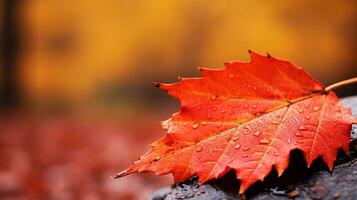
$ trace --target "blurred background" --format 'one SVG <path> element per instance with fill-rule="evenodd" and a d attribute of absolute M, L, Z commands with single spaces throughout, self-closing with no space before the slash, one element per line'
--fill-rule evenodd
<path fill-rule="evenodd" d="M 83 0 L 1 0 L 0 5 L 0 34 L 1 38 L 0 85 L 0 199 L 145 199 L 155 190 L 171 183 L 171 176 L 156 177 L 150 174 L 134 175 L 113 181 L 110 176 L 127 167 L 150 147 L 146 145 L 165 134 L 160 128 L 158 121 L 165 119 L 178 110 L 177 102 L 151 85 L 151 81 L 175 82 L 178 76 L 198 76 L 197 67 L 223 68 L 223 61 L 240 60 L 249 60 L 247 48 L 263 54 L 267 52 L 276 57 L 291 61 L 297 65 L 302 66 L 323 83 L 328 84 L 356 76 L 357 50 L 357 2 L 353 0 L 277 1 L 249 1 L 223 0 L 207 2 L 202 0 L 155 0 L 151 1 L 137 0 L 109 0 L 103 1 Z M 356 93 L 350 86 L 338 91 L 339 96 L 346 96 Z"/>

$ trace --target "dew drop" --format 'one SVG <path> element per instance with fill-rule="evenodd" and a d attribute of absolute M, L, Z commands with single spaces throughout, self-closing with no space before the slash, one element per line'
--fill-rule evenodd
<path fill-rule="evenodd" d="M 161 157 L 160 156 L 156 156 L 155 159 L 155 161 L 159 160 Z"/>
<path fill-rule="evenodd" d="M 244 158 L 248 157 L 249 154 L 244 154 L 242 155 L 240 156 Z"/>
<path fill-rule="evenodd" d="M 251 148 L 248 146 L 246 147 L 245 148 L 244 146 L 243 151 L 247 151 Z"/>
<path fill-rule="evenodd" d="M 272 121 L 272 124 L 276 125 L 280 124 L 276 121 Z"/>
<path fill-rule="evenodd" d="M 195 129 L 197 129 L 199 127 L 199 123 L 196 122 L 192 124 L 192 128 Z"/>
<path fill-rule="evenodd" d="M 254 132 L 253 135 L 257 137 L 261 135 L 262 133 L 262 132 L 258 130 L 259 131 Z"/>
<path fill-rule="evenodd" d="M 295 132 L 295 136 L 300 137 L 304 136 L 299 132 Z"/>
<path fill-rule="evenodd" d="M 235 141 L 239 140 L 239 136 L 235 136 L 231 139 L 234 141 Z"/>
<path fill-rule="evenodd" d="M 303 113 L 303 109 L 298 109 L 299 114 L 300 113 Z"/>
<path fill-rule="evenodd" d="M 225 110 L 222 110 L 221 112 L 222 114 L 225 113 Z"/>
<path fill-rule="evenodd" d="M 313 107 L 313 111 L 315 111 L 315 112 L 319 110 L 319 107 Z"/>
<path fill-rule="evenodd" d="M 234 78 L 234 74 L 229 74 L 229 78 Z"/>
<path fill-rule="evenodd" d="M 277 152 L 274 152 L 275 157 L 276 156 L 277 156 L 281 155 Z"/>
<path fill-rule="evenodd" d="M 242 146 L 240 144 L 236 144 L 234 147 L 236 150 L 240 148 Z"/>
<path fill-rule="evenodd" d="M 252 105 L 253 108 L 257 108 L 257 105 L 255 104 Z"/>
<path fill-rule="evenodd" d="M 298 139 L 297 143 L 301 144 L 305 142 L 303 140 L 299 140 Z"/>
<path fill-rule="evenodd" d="M 201 110 L 201 106 L 198 106 L 197 110 L 198 108 L 199 112 Z"/>
<path fill-rule="evenodd" d="M 216 152 L 218 152 L 220 150 L 216 147 L 214 147 L 213 151 Z"/>
<path fill-rule="evenodd" d="M 257 87 L 255 86 L 253 86 L 253 90 L 257 90 Z"/>
<path fill-rule="evenodd" d="M 200 123 L 204 126 L 207 125 L 207 121 L 203 121 Z"/>
<path fill-rule="evenodd" d="M 196 149 L 196 152 L 201 152 L 202 151 L 202 147 L 200 146 L 199 145 Z"/>
<path fill-rule="evenodd" d="M 216 125 L 218 128 L 222 126 L 222 123 L 217 123 L 217 125 Z"/>
<path fill-rule="evenodd" d="M 288 143 L 291 144 L 292 144 L 292 139 L 290 138 L 288 138 Z"/>
<path fill-rule="evenodd" d="M 302 125 L 303 126 L 299 126 L 298 129 L 299 130 L 307 130 L 307 128 L 306 127 Z"/>
<path fill-rule="evenodd" d="M 218 97 L 214 95 L 215 96 L 211 96 L 211 100 L 214 100 Z"/>
<path fill-rule="evenodd" d="M 260 139 L 259 142 L 261 144 L 268 144 L 269 142 L 269 140 L 264 138 L 265 139 Z"/>
<path fill-rule="evenodd" d="M 307 120 L 311 119 L 310 118 L 310 116 L 305 116 L 304 118 Z"/>
<path fill-rule="evenodd" d="M 249 131 L 250 128 L 247 126 L 248 127 L 244 127 L 243 134 L 247 135 Z"/>

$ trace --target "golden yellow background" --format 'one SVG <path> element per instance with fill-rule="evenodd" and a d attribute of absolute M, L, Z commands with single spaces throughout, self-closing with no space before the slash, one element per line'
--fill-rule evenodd
<path fill-rule="evenodd" d="M 21 89 L 31 104 L 44 105 L 59 102 L 72 105 L 93 105 L 93 99 L 101 96 L 103 90 L 120 95 L 128 94 L 120 90 L 115 92 L 110 89 L 117 87 L 126 90 L 144 90 L 155 80 L 173 82 L 178 75 L 198 75 L 195 71 L 197 66 L 214 67 L 222 67 L 224 61 L 237 60 L 248 60 L 247 48 L 264 54 L 268 52 L 272 55 L 292 62 L 303 67 L 324 83 L 332 83 L 356 75 L 357 13 L 357 2 L 352 0 L 346 1 L 319 0 L 315 1 L 244 1 L 228 0 L 224 1 L 182 0 L 155 0 L 151 1 L 137 0 L 131 1 L 125 0 L 89 1 L 75 0 L 52 1 L 36 0 L 27 0 L 19 5 L 19 19 L 22 25 L 22 32 L 24 47 L 21 52 L 19 67 Z M 141 98 L 140 93 L 129 98 Z"/>

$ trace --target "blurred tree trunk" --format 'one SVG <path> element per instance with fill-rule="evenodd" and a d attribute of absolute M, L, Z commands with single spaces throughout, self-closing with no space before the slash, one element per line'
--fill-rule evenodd
<path fill-rule="evenodd" d="M 16 7 L 20 0 L 3 0 L 3 21 L 2 48 L 1 52 L 3 57 L 2 59 L 1 80 L 1 87 L 0 103 L 1 109 L 12 109 L 17 105 L 18 101 L 18 90 L 16 80 L 16 59 L 18 52 L 18 25 L 16 15 Z"/>

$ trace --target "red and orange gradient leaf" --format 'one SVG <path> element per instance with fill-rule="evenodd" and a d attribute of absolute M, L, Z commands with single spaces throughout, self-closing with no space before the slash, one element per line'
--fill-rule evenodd
<path fill-rule="evenodd" d="M 231 169 L 235 170 L 237 177 L 241 180 L 240 193 L 244 192 L 249 186 L 267 176 L 274 166 L 280 176 L 288 166 L 290 150 L 300 149 L 303 153 L 308 165 L 320 155 L 332 171 L 337 152 L 341 147 L 347 154 L 350 138 L 350 131 L 352 123 L 357 121 L 351 114 L 351 110 L 340 103 L 337 97 L 333 92 L 325 91 L 324 86 L 313 78 L 301 68 L 297 67 L 286 61 L 279 60 L 270 56 L 263 56 L 250 51 L 251 60 L 249 63 L 235 62 L 225 63 L 225 69 L 217 70 L 200 68 L 203 77 L 195 78 L 182 78 L 180 82 L 171 84 L 155 84 L 180 101 L 180 111 L 162 123 L 162 127 L 167 130 L 166 136 L 152 144 L 152 150 L 145 154 L 128 169 L 120 173 L 115 177 L 120 177 L 137 172 L 153 171 L 158 175 L 172 173 L 176 183 L 198 175 L 200 185 L 212 179 L 219 178 Z"/>

